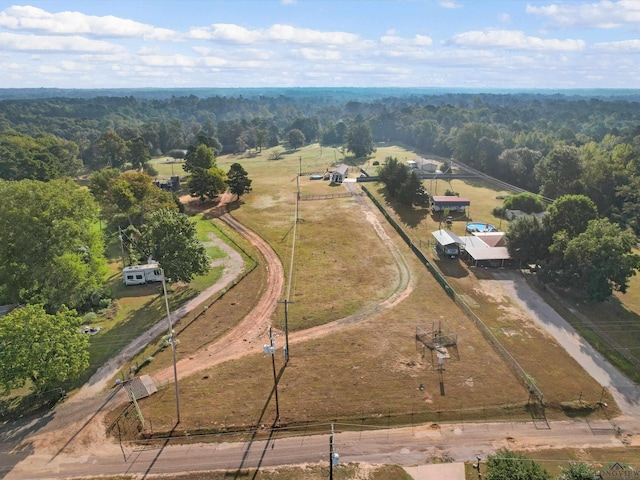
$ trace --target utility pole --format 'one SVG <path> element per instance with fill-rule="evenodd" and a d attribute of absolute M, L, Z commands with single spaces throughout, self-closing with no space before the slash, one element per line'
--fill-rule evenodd
<path fill-rule="evenodd" d="M 272 328 L 270 325 L 269 330 L 269 334 L 270 344 L 264 345 L 264 349 L 265 353 L 270 353 L 272 360 L 273 373 L 274 381 L 274 388 L 276 407 L 276 423 L 280 421 L 279 408 L 278 394 L 277 383 L 277 377 L 275 365 L 275 350 L 274 337 L 272 333 Z"/>
<path fill-rule="evenodd" d="M 277 302 L 284 304 L 284 316 L 285 338 L 285 363 L 288 363 L 290 354 L 289 344 L 288 329 L 288 305 L 295 302 L 285 300 Z"/>
<path fill-rule="evenodd" d="M 172 349 L 173 359 L 174 380 L 175 390 L 176 410 L 177 418 L 177 422 L 179 425 L 180 421 L 179 396 L 178 389 L 178 382 L 176 362 L 176 349 L 175 338 L 173 330 L 167 294 L 166 283 L 165 278 L 164 269 L 159 269 L 161 270 L 163 291 L 166 309 L 169 332 Z"/>
<path fill-rule="evenodd" d="M 120 225 L 118 228 L 119 230 L 119 235 L 118 237 L 120 242 L 122 259 L 122 265 L 124 269 L 125 267 L 124 249 L 123 244 L 123 237 Z"/>
<path fill-rule="evenodd" d="M 473 468 L 478 470 L 477 471 L 478 479 L 481 480 L 482 478 L 480 468 L 481 462 L 481 458 L 478 454 L 478 456 L 476 456 L 477 462 L 472 465 Z"/>
<path fill-rule="evenodd" d="M 339 455 L 335 452 L 334 433 L 334 426 L 332 422 L 331 424 L 330 447 L 330 451 L 329 462 L 330 468 L 329 472 L 330 476 L 330 480 L 333 480 L 333 467 L 338 465 L 339 459 Z"/>

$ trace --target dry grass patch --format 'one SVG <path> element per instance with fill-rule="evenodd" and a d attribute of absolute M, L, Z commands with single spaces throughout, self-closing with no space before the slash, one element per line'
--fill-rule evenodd
<path fill-rule="evenodd" d="M 411 270 L 412 294 L 394 308 L 321 338 L 292 342 L 290 363 L 281 373 L 278 390 L 282 425 L 306 425 L 342 420 L 368 425 L 394 425 L 414 422 L 527 418 L 527 391 L 477 329 L 447 295 L 388 224 L 382 220 L 384 231 L 401 251 Z M 389 295 L 398 272 L 385 245 L 379 239 L 352 197 L 301 202 L 295 250 L 289 323 L 293 330 L 324 324 L 370 308 Z M 601 393 L 599 386 L 551 339 L 523 317 L 506 296 L 486 287 L 492 276 L 484 269 L 468 269 L 457 261 L 442 261 L 434 259 L 435 263 L 539 385 L 550 405 L 573 400 L 582 392 L 584 400 Z M 222 364 L 180 381 L 181 404 L 190 406 L 181 412 L 181 428 L 190 431 L 225 431 L 272 423 L 275 418 L 271 357 L 260 354 Z M 290 262 L 295 192 L 297 187 L 298 154 L 317 171 L 327 163 L 315 153 L 306 158 L 302 151 L 278 161 L 250 158 L 242 161 L 256 187 L 232 215 L 267 239 L 282 259 L 288 276 Z M 441 375 L 428 349 L 425 356 L 415 341 L 416 325 L 441 324 L 444 330 L 458 334 L 458 346 Z M 172 428 L 173 390 L 168 389 L 140 402 L 146 417 L 151 418 L 155 429 Z M 427 239 L 434 228 L 433 218 L 412 220 L 410 236 Z M 477 186 L 487 210 L 501 203 L 494 188 Z M 239 297 L 256 298 L 260 290 L 243 282 L 234 289 Z M 320 192 L 326 185 L 301 180 L 301 187 Z M 453 186 L 479 208 L 483 201 L 476 201 L 472 191 Z M 280 348 L 275 356 L 278 373 L 284 366 Z M 388 211 L 404 224 L 408 213 Z M 380 187 L 367 185 L 385 203 Z M 281 305 L 273 321 L 279 325 L 283 316 Z M 188 342 L 202 345 L 200 337 Z M 178 350 L 186 348 L 186 336 Z"/>
<path fill-rule="evenodd" d="M 150 480 L 166 480 L 170 478 L 174 480 L 224 480 L 231 479 L 272 480 L 324 480 L 329 478 L 329 464 L 305 464 L 297 466 L 263 467 L 258 470 L 250 469 L 243 469 L 231 472 L 225 471 L 208 471 L 174 474 L 170 476 L 149 474 L 143 478 Z M 393 465 L 373 465 L 353 463 L 336 465 L 333 470 L 333 479 L 338 480 L 407 480 L 411 478 L 402 467 Z M 101 480 L 133 480 L 138 477 L 126 475 L 125 476 L 101 477 Z"/>
<path fill-rule="evenodd" d="M 280 414 L 283 425 L 306 425 L 338 420 L 378 426 L 467 419 L 506 418 L 510 415 L 526 418 L 527 393 L 499 358 L 487 345 L 477 330 L 440 290 L 432 276 L 403 248 L 412 268 L 415 287 L 412 294 L 396 308 L 325 337 L 302 342 L 292 342 L 290 363 L 282 372 L 278 386 Z M 260 354 L 219 365 L 180 382 L 180 403 L 190 406 L 181 412 L 181 428 L 191 431 L 225 431 L 271 424 L 275 418 L 275 400 L 273 396 L 273 374 L 270 356 Z M 459 334 L 458 351 L 446 362 L 441 384 L 437 363 L 427 350 L 426 356 L 415 340 L 416 325 L 429 325 L 441 320 L 443 328 Z M 146 417 L 151 419 L 156 430 L 172 427 L 173 390 L 169 388 L 140 402 Z M 275 356 L 278 373 L 283 367 L 283 359 L 279 349 Z"/>

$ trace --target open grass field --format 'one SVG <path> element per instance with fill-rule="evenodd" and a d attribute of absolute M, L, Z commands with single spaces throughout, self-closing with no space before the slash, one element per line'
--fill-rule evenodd
<path fill-rule="evenodd" d="M 312 425 L 330 420 L 354 421 L 362 425 L 408 424 L 419 422 L 531 418 L 527 410 L 528 393 L 515 376 L 392 229 L 383 219 L 385 235 L 397 245 L 408 263 L 411 275 L 411 292 L 405 300 L 391 309 L 323 338 L 292 343 L 290 364 L 282 370 L 278 386 L 282 425 Z M 301 195 L 344 192 L 344 187 L 308 179 L 307 173 L 321 173 L 341 159 L 338 151 L 315 145 L 287 154 L 280 160 L 268 160 L 268 151 L 253 157 L 224 156 L 217 159 L 218 166 L 226 170 L 232 162 L 241 162 L 253 182 L 253 190 L 231 214 L 269 241 L 282 260 L 290 287 L 289 326 L 294 331 L 334 321 L 360 311 L 368 311 L 390 294 L 399 274 L 388 249 L 365 220 L 362 207 L 352 198 L 300 201 L 295 252 L 292 248 L 296 190 L 300 188 Z M 550 418 L 563 418 L 560 403 L 578 399 L 599 400 L 601 387 L 572 360 L 561 347 L 522 316 L 508 298 L 486 287 L 490 272 L 432 258 L 445 275 L 544 392 Z M 271 361 L 268 355 L 253 355 L 206 370 L 180 382 L 181 399 L 189 408 L 181 413 L 181 429 L 192 431 L 224 431 L 272 423 L 275 417 Z M 433 324 L 458 335 L 458 345 L 440 373 L 437 363 L 415 341 L 416 327 L 430 328 Z M 484 185 L 453 181 L 448 187 L 472 199 L 472 219 L 498 224 L 490 212 L 505 193 Z M 140 403 L 144 413 L 158 430 L 173 427 L 173 391 L 166 389 Z M 398 208 L 397 218 L 428 253 L 431 231 L 436 229 L 438 220 L 421 209 L 407 213 Z M 211 319 L 224 319 L 223 330 L 241 316 L 240 308 L 230 315 L 230 300 L 216 302 L 188 328 L 217 330 Z M 261 288 L 259 279 L 253 284 L 242 282 L 229 293 L 249 304 Z M 376 152 L 381 161 L 390 153 L 402 159 L 416 155 L 396 147 Z M 197 342 L 181 335 L 178 356 L 187 356 Z M 169 365 L 170 350 L 158 353 L 150 369 Z M 277 308 L 272 324 L 282 328 L 283 308 Z M 367 185 L 385 204 L 384 191 L 371 182 Z M 463 234 L 465 218 L 454 221 L 454 232 Z M 284 367 L 281 353 L 275 355 L 278 372 Z"/>

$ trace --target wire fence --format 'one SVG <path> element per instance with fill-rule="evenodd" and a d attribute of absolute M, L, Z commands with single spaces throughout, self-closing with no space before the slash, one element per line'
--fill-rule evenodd
<path fill-rule="evenodd" d="M 536 384 L 532 376 L 528 374 L 508 351 L 499 341 L 484 322 L 475 314 L 464 300 L 457 294 L 453 288 L 439 271 L 434 264 L 429 261 L 420 248 L 411 239 L 402 228 L 386 210 L 382 204 L 362 185 L 362 189 L 378 208 L 393 227 L 405 241 L 418 258 L 434 277 L 446 292 L 456 303 L 470 320 L 476 325 L 484 337 L 511 368 L 523 384 L 527 389 L 529 393 L 537 398 L 538 402 L 543 403 L 543 393 Z"/>

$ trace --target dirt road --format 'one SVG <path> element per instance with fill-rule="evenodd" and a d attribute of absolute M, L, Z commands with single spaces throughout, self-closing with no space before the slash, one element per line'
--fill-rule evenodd
<path fill-rule="evenodd" d="M 267 286 L 258 303 L 244 319 L 233 330 L 213 344 L 187 358 L 181 360 L 176 364 L 179 378 L 187 377 L 201 370 L 226 361 L 241 357 L 253 352 L 259 352 L 267 339 L 265 334 L 282 292 L 284 281 L 284 273 L 282 263 L 274 250 L 263 239 L 240 223 L 227 213 L 218 217 L 252 243 L 264 258 L 268 272 Z M 171 381 L 173 377 L 173 366 L 155 373 L 152 377 L 157 384 Z"/>
<path fill-rule="evenodd" d="M 504 290 L 537 323 L 555 338 L 576 361 L 596 380 L 603 386 L 607 388 L 615 399 L 622 412 L 622 417 L 616 420 L 626 424 L 630 422 L 637 423 L 640 418 L 640 388 L 621 373 L 606 360 L 528 285 L 524 277 L 517 271 L 503 270 L 492 273 L 496 281 Z"/>

